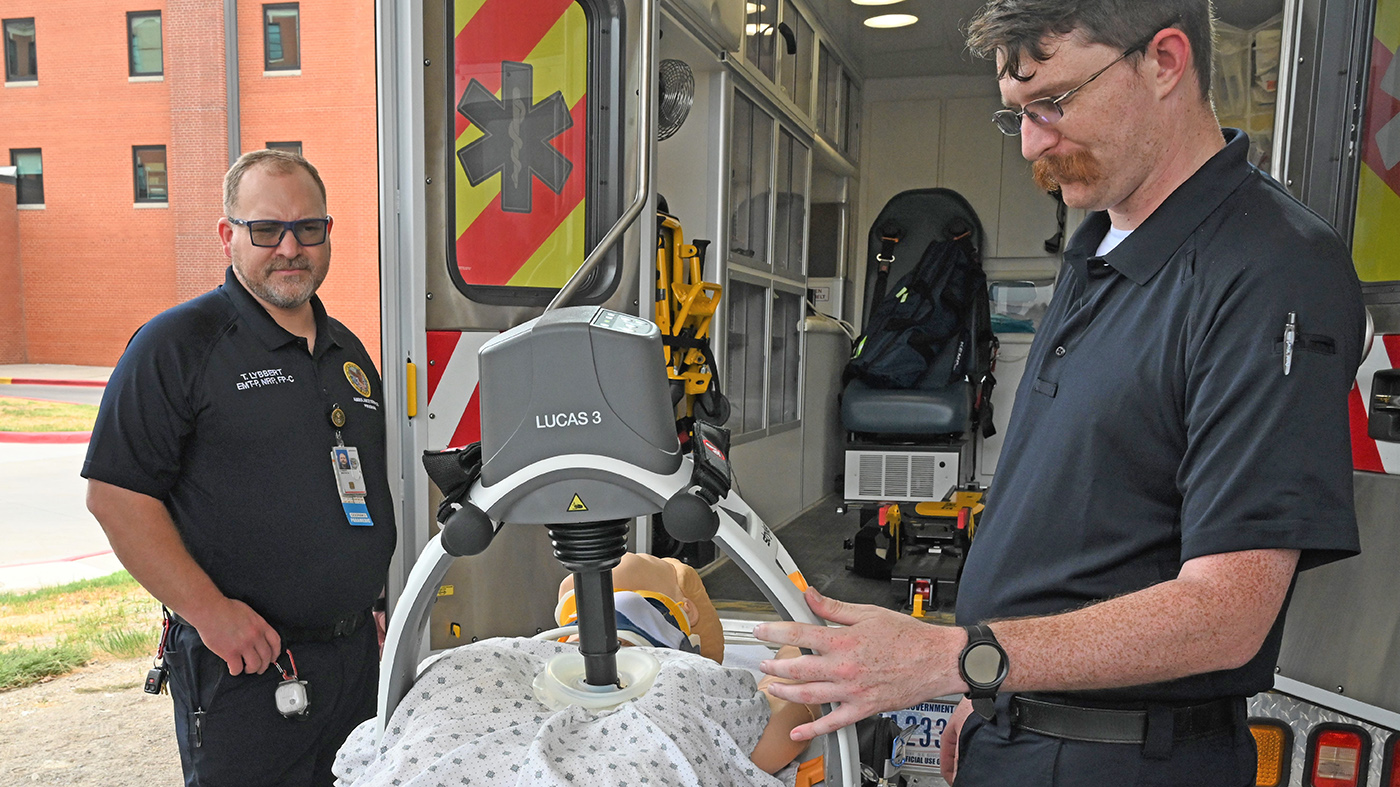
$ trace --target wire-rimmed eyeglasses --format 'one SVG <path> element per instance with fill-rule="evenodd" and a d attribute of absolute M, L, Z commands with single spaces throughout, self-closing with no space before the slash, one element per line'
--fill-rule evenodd
<path fill-rule="evenodd" d="M 251 243 L 255 246 L 267 248 L 279 246 L 288 231 L 291 231 L 298 244 L 305 246 L 319 246 L 327 241 L 330 216 L 321 218 L 305 219 L 288 222 L 276 220 L 246 220 L 229 217 L 229 223 L 248 228 Z"/>
<path fill-rule="evenodd" d="M 1002 133 L 1009 136 L 1018 136 L 1021 132 L 1022 118 L 1028 118 L 1034 123 L 1041 126 L 1052 126 L 1062 118 L 1064 113 L 1063 104 L 1076 93 L 1123 60 L 1133 54 L 1145 50 L 1156 34 L 1170 25 L 1159 29 L 1137 44 L 1122 52 L 1118 57 L 1075 87 L 1056 97 L 1036 99 L 1023 106 L 1021 110 L 1004 109 L 993 113 L 993 121 Z"/>

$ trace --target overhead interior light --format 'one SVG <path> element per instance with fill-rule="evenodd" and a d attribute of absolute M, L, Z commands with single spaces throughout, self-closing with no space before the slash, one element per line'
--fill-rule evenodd
<path fill-rule="evenodd" d="M 850 0 L 853 4 L 861 6 L 876 6 L 891 5 L 905 1 L 903 0 Z"/>
<path fill-rule="evenodd" d="M 773 35 L 774 30 L 771 24 L 764 23 L 756 24 L 750 23 L 745 26 L 746 35 L 751 36 L 761 35 L 768 36 Z"/>
<path fill-rule="evenodd" d="M 914 24 L 918 21 L 918 17 L 910 14 L 886 14 L 869 18 L 864 21 L 864 25 L 871 28 L 884 29 L 895 28 L 907 26 Z"/>
<path fill-rule="evenodd" d="M 765 5 L 760 3 L 748 2 L 746 5 L 746 13 L 750 15 L 756 14 L 767 10 Z"/>

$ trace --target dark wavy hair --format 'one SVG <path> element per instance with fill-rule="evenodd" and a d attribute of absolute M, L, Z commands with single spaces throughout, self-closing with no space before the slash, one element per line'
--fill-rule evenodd
<path fill-rule="evenodd" d="M 1171 27 L 1181 30 L 1192 46 L 1192 59 L 1202 100 L 1207 102 L 1210 96 L 1214 34 L 1214 14 L 1211 0 L 990 0 L 970 22 L 967 32 L 967 46 L 976 55 L 992 60 L 1000 51 L 1005 59 L 997 75 L 1027 81 L 1031 76 L 1022 70 L 1022 55 L 1043 63 L 1054 53 L 1045 50 L 1042 41 L 1048 36 L 1064 36 L 1077 31 L 1089 42 L 1126 50 L 1147 41 L 1160 30 Z"/>

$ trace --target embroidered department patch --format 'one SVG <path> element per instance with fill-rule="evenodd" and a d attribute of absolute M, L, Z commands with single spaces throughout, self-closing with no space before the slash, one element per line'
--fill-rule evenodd
<path fill-rule="evenodd" d="M 345 375 L 347 379 L 355 390 L 362 396 L 367 397 L 371 396 L 371 387 L 368 377 L 358 365 L 352 362 L 346 362 L 343 367 Z"/>

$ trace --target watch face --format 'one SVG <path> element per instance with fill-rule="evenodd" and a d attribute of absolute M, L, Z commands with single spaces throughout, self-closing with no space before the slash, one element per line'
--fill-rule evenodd
<path fill-rule="evenodd" d="M 967 651 L 963 663 L 965 676 L 969 683 L 975 683 L 981 686 L 990 686 L 996 683 L 1002 676 L 1004 661 L 1001 653 L 998 648 L 989 643 L 980 643 L 972 645 Z"/>

